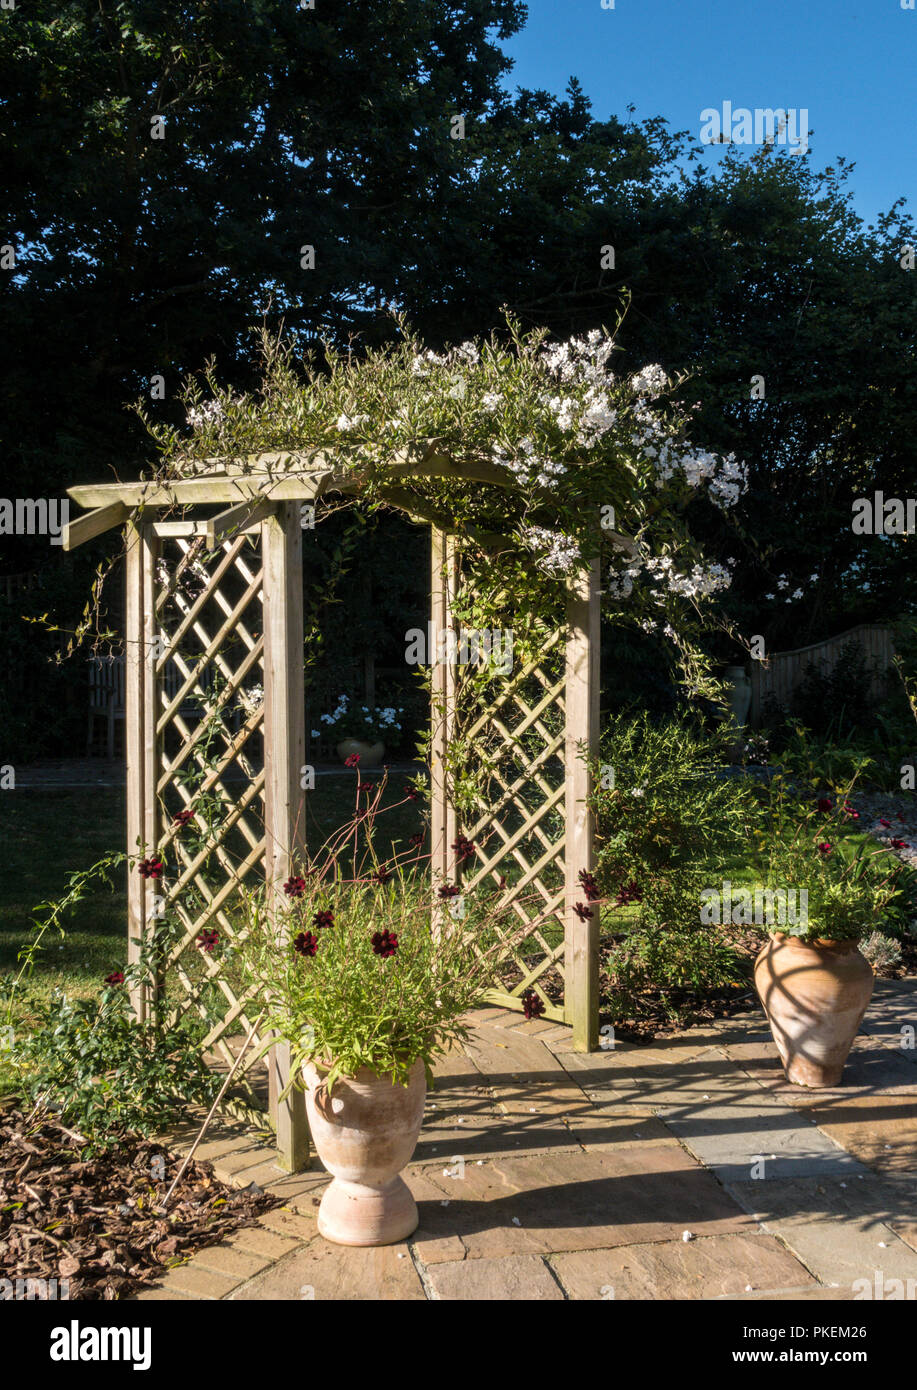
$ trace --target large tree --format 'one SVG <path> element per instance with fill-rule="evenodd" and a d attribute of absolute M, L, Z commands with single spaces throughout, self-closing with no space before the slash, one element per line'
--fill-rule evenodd
<path fill-rule="evenodd" d="M 171 395 L 181 372 L 198 368 L 210 353 L 237 370 L 246 332 L 262 313 L 283 314 L 291 327 L 337 335 L 365 326 L 392 288 L 396 268 L 408 262 L 454 156 L 453 115 L 474 123 L 496 99 L 499 78 L 509 65 L 497 42 L 519 28 L 525 8 L 515 0 L 371 0 L 343 5 L 276 0 L 38 0 L 3 12 L 0 33 L 0 120 L 5 177 L 3 243 L 16 249 L 16 266 L 1 275 L 0 336 L 15 351 L 0 384 L 7 476 L 51 490 L 121 459 L 136 441 L 121 405 L 162 376 Z"/>

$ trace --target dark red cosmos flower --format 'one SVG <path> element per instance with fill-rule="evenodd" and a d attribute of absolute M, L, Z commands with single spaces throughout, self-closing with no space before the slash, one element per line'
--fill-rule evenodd
<path fill-rule="evenodd" d="M 540 1018 L 545 1012 L 545 1003 L 535 991 L 530 989 L 525 992 L 521 998 L 525 1019 Z"/>
<path fill-rule="evenodd" d="M 423 844 L 424 838 L 424 832 L 418 832 L 411 836 L 409 842 L 413 846 L 418 847 Z"/>
<path fill-rule="evenodd" d="M 318 928 L 329 928 L 333 926 L 334 922 L 334 914 L 331 909 L 317 911 L 314 916 L 312 924 Z"/>
<path fill-rule="evenodd" d="M 398 947 L 398 940 L 397 935 L 384 928 L 381 932 L 377 932 L 372 935 L 371 940 L 374 953 L 386 958 L 393 956 Z"/>
<path fill-rule="evenodd" d="M 283 890 L 290 898 L 299 898 L 306 892 L 306 883 L 304 877 L 297 875 L 293 875 L 283 884 Z"/>
<path fill-rule="evenodd" d="M 594 878 L 593 874 L 584 869 L 579 872 L 578 877 L 583 889 L 587 901 L 596 901 L 601 896 Z"/>
<path fill-rule="evenodd" d="M 219 939 L 219 932 L 215 929 L 205 929 L 197 936 L 197 943 L 198 947 L 211 953 L 214 951 Z"/>
<path fill-rule="evenodd" d="M 417 801 L 420 797 L 420 791 L 409 783 L 405 787 L 405 794 L 408 799 L 412 801 Z"/>
<path fill-rule="evenodd" d="M 631 882 L 622 886 L 618 891 L 615 903 L 615 906 L 629 905 L 634 902 L 638 902 L 642 901 L 642 892 L 636 882 L 632 880 Z"/>
<path fill-rule="evenodd" d="M 373 789 L 373 784 L 370 782 L 359 782 L 357 788 L 358 793 L 369 792 Z"/>
<path fill-rule="evenodd" d="M 144 879 L 157 879 L 161 878 L 164 870 L 163 864 L 158 856 L 149 857 L 141 860 L 138 866 L 139 872 Z"/>
<path fill-rule="evenodd" d="M 372 877 L 377 884 L 382 885 L 389 881 L 392 875 L 385 865 L 381 864 Z"/>
<path fill-rule="evenodd" d="M 193 811 L 190 809 L 184 809 L 176 814 L 173 818 L 173 826 L 186 826 L 193 818 Z"/>
<path fill-rule="evenodd" d="M 573 909 L 578 918 L 583 921 L 593 918 L 593 911 L 581 903 L 575 903 Z"/>
<path fill-rule="evenodd" d="M 505 889 L 506 885 L 506 879 L 505 875 L 501 875 L 498 881 L 498 887 L 501 889 Z"/>
<path fill-rule="evenodd" d="M 890 842 L 891 847 L 897 850 L 909 848 L 908 842 L 899 838 L 893 838 Z"/>
<path fill-rule="evenodd" d="M 112 985 L 120 984 L 124 982 L 124 975 L 122 971 L 118 970 L 113 972 L 105 977 L 105 983 Z"/>
<path fill-rule="evenodd" d="M 438 893 L 440 899 L 447 900 L 455 897 L 459 895 L 461 890 L 458 886 L 446 884 L 439 888 Z"/>
<path fill-rule="evenodd" d="M 459 863 L 463 862 L 467 859 L 473 857 L 476 852 L 476 848 L 473 842 L 469 840 L 465 835 L 460 834 L 451 847 L 456 854 Z"/>
<path fill-rule="evenodd" d="M 312 932 L 300 932 L 293 941 L 294 950 L 300 955 L 304 957 L 314 957 L 316 953 L 318 944 L 318 939 Z"/>
<path fill-rule="evenodd" d="M 357 767 L 360 761 L 360 754 L 350 754 L 345 760 L 345 766 L 352 768 Z"/>
<path fill-rule="evenodd" d="M 833 810 L 833 803 L 829 797 L 823 797 L 818 800 L 817 809 L 821 812 L 827 813 Z"/>
<path fill-rule="evenodd" d="M 820 842 L 817 846 L 819 852 L 826 857 L 832 853 L 832 845 L 828 842 Z"/>
<path fill-rule="evenodd" d="M 880 818 L 878 823 L 885 828 L 891 828 L 891 823 L 888 819 Z"/>
<path fill-rule="evenodd" d="M 845 800 L 843 807 L 845 814 L 852 819 L 860 819 L 860 814 L 853 806 L 850 802 Z"/>

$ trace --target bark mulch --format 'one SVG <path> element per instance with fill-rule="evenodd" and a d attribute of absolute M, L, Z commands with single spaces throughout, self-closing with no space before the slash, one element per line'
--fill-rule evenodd
<path fill-rule="evenodd" d="M 160 1208 L 182 1160 L 154 1141 L 127 1136 L 118 1147 L 91 1158 L 80 1157 L 86 1141 L 48 1113 L 28 1117 L 15 1107 L 0 1114 L 0 1276 L 28 1296 L 68 1298 L 72 1300 L 116 1300 L 161 1277 L 164 1270 L 242 1227 L 254 1225 L 257 1217 L 279 1202 L 254 1184 L 242 1190 L 216 1182 L 210 1163 L 190 1162 L 164 1214 Z M 52 1281 L 51 1293 L 31 1292 L 24 1281 Z"/>

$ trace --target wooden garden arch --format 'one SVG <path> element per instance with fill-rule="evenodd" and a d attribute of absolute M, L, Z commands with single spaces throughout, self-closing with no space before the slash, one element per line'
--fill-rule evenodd
<path fill-rule="evenodd" d="M 129 959 L 134 959 L 163 899 L 179 913 L 186 938 L 165 964 L 179 983 L 182 1007 L 195 1008 L 195 988 L 181 957 L 208 924 L 230 926 L 221 908 L 248 873 L 264 874 L 270 893 L 279 893 L 303 842 L 305 749 L 301 508 L 331 493 L 360 494 L 360 474 L 325 455 L 270 454 L 239 461 L 209 460 L 183 479 L 74 486 L 67 492 L 86 511 L 67 525 L 63 546 L 69 550 L 116 526 L 124 527 L 126 549 L 125 675 L 128 849 L 175 859 L 175 877 L 164 885 L 131 872 L 128 879 Z M 584 895 L 578 875 L 595 867 L 588 759 L 598 754 L 599 572 L 595 561 L 585 575 L 567 583 L 566 626 L 553 638 L 556 659 L 549 673 L 538 660 L 508 678 L 503 694 L 487 712 L 500 749 L 513 753 L 520 731 L 540 745 L 534 761 L 499 775 L 494 805 L 484 805 L 475 831 L 497 829 L 496 846 L 470 880 L 495 879 L 500 857 L 511 858 L 523 871 L 505 899 L 525 918 L 513 895 L 524 885 L 541 895 L 541 911 L 554 911 L 560 940 L 553 944 L 539 935 L 544 960 L 516 959 L 520 978 L 511 987 L 499 981 L 488 997 L 506 1007 L 521 1009 L 521 993 L 532 987 L 546 1003 L 546 1016 L 570 1025 L 573 1050 L 592 1051 L 598 1044 L 598 918 L 574 911 Z M 434 635 L 453 626 L 452 606 L 460 579 L 457 542 L 405 485 L 412 478 L 457 478 L 503 488 L 513 481 L 497 466 L 453 459 L 430 444 L 389 466 L 383 500 L 431 528 L 431 622 Z M 457 883 L 460 873 L 453 848 L 459 829 L 445 771 L 456 683 L 455 667 L 444 661 L 434 666 L 432 679 L 431 844 L 433 873 Z M 206 853 L 226 874 L 219 888 L 207 881 L 170 823 L 176 807 L 188 804 L 180 772 L 200 759 L 200 730 L 205 725 L 222 745 L 201 786 L 225 808 L 225 820 Z M 289 1075 L 289 1051 L 279 1043 L 269 1053 L 270 1106 L 280 1164 L 293 1172 L 308 1164 L 308 1133 L 301 1091 L 277 1102 Z M 204 1046 L 232 1058 L 228 1042 L 248 1025 L 244 1004 L 220 977 L 218 958 L 205 961 L 206 972 L 226 997 L 225 1018 L 208 1034 Z M 239 713 L 238 699 L 252 673 L 263 681 L 263 704 Z M 542 994 L 537 981 L 547 968 L 563 976 L 563 1005 Z M 228 862 L 222 842 L 231 831 L 247 848 L 241 865 Z M 189 695 L 198 698 L 207 718 L 191 729 L 182 714 Z M 265 754 L 260 772 L 246 758 L 246 744 L 261 735 Z M 231 767 L 244 773 L 244 790 L 234 795 L 224 777 Z M 139 1018 L 147 1017 L 152 1000 L 138 991 L 133 1000 Z M 547 707 L 563 711 L 562 728 L 544 726 Z M 182 592 L 183 580 L 193 573 L 196 588 Z M 189 888 L 196 902 L 192 911 L 182 905 Z M 523 783 L 535 794 L 523 800 Z"/>

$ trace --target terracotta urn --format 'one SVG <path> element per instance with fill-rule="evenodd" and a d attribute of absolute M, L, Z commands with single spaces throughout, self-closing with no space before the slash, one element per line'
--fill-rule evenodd
<path fill-rule="evenodd" d="M 810 942 L 785 933 L 775 933 L 757 956 L 754 981 L 789 1082 L 812 1088 L 837 1086 L 841 1080 L 843 1068 L 874 988 L 874 973 L 854 941 L 819 940 Z"/>
<path fill-rule="evenodd" d="M 329 1095 L 322 1071 L 309 1061 L 303 1067 L 307 1089 L 306 1106 L 313 1141 L 324 1166 L 335 1177 L 322 1199 L 318 1217 L 318 1231 L 334 1243 L 357 1246 L 377 1246 L 402 1241 L 416 1229 L 419 1219 L 416 1204 L 400 1173 L 413 1155 L 422 1124 L 426 1092 L 424 1064 L 419 1060 L 411 1069 L 407 1086 L 398 1085 L 368 1069 L 361 1069 L 356 1076 L 337 1078 Z"/>
<path fill-rule="evenodd" d="M 381 765 L 385 752 L 385 746 L 383 742 L 379 741 L 372 743 L 355 739 L 345 739 L 337 744 L 336 751 L 341 761 L 345 763 L 347 758 L 353 755 L 359 755 L 361 767 L 375 767 Z"/>

